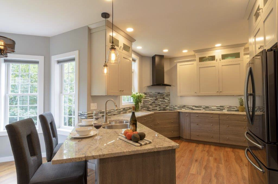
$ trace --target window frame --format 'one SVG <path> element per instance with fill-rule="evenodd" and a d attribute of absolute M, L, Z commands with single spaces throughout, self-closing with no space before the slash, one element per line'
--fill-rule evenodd
<path fill-rule="evenodd" d="M 137 85 L 135 85 L 135 91 L 132 92 L 139 92 L 139 87 L 140 83 L 138 82 L 140 82 L 139 75 L 140 67 L 139 69 L 140 65 L 139 67 L 140 59 L 140 57 L 133 53 L 132 55 L 132 59 L 133 57 L 136 61 L 135 62 L 136 67 L 136 71 L 132 69 L 132 83 L 133 83 L 134 78 L 134 74 L 136 74 L 136 77 L 138 81 L 137 80 Z M 120 106 L 121 108 L 130 107 L 134 106 L 134 103 L 123 103 L 123 96 L 120 96 Z M 132 84 L 132 86 L 133 87 L 134 84 Z M 134 62 L 133 60 L 132 62 Z M 126 94 L 125 96 L 127 96 Z"/>
<path fill-rule="evenodd" d="M 51 111 L 53 115 L 57 122 L 56 125 L 58 130 L 58 134 L 66 135 L 70 134 L 69 133 L 74 127 L 63 126 L 63 122 L 61 119 L 63 111 L 62 106 L 62 95 L 61 91 L 62 81 L 62 65 L 57 63 L 59 59 L 60 60 L 63 60 L 71 58 L 75 58 L 75 118 L 75 124 L 76 126 L 78 122 L 78 118 L 79 92 L 79 50 L 71 52 L 52 56 L 51 59 L 51 69 L 52 73 L 51 78 Z"/>
<path fill-rule="evenodd" d="M 34 63 L 38 63 L 38 90 L 37 111 L 38 115 L 42 113 L 43 113 L 44 109 L 44 56 L 29 55 L 9 54 L 7 58 L 0 58 L 0 87 L 1 85 L 0 94 L 0 136 L 7 135 L 7 133 L 5 129 L 4 128 L 7 123 L 7 113 L 8 111 L 6 107 L 8 106 L 8 100 L 9 94 L 8 90 L 9 80 L 10 80 L 8 76 L 10 71 L 8 71 L 8 70 L 10 66 L 7 66 L 10 64 L 5 64 L 4 61 L 6 59 L 18 60 L 22 61 L 26 60 L 26 61 L 30 62 L 34 61 Z M 39 133 L 42 133 L 40 122 L 38 117 L 37 122 L 37 129 Z"/>
<path fill-rule="evenodd" d="M 75 86 L 75 90 L 74 93 L 69 93 L 65 94 L 63 90 L 64 90 L 64 73 L 65 75 L 64 71 L 64 67 L 66 67 L 63 65 L 71 62 L 67 62 L 60 65 L 61 78 L 60 79 L 61 84 L 60 93 L 60 108 L 62 112 L 59 120 L 61 123 L 60 128 L 65 129 L 70 129 L 71 131 L 72 127 L 68 126 L 65 126 L 63 122 L 65 121 L 63 120 L 64 114 L 64 106 L 63 104 L 64 100 L 64 96 L 67 95 L 74 95 L 75 97 L 76 98 L 76 94 L 75 96 L 76 91 L 76 87 Z M 78 120 L 78 116 L 76 116 L 76 110 L 75 113 L 75 119 L 77 118 Z M 76 64 L 74 60 L 75 66 L 75 70 L 76 70 Z M 76 77 L 74 82 L 75 84 L 76 85 Z M 75 72 L 74 70 L 74 74 L 76 74 L 76 71 Z M 76 104 L 74 105 L 75 107 L 76 109 Z M 75 120 L 75 126 L 76 124 L 77 120 L 76 122 Z M 76 100 L 75 98 L 75 102 Z"/>

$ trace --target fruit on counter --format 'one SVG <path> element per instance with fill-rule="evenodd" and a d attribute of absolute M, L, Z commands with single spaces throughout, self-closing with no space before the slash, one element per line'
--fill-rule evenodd
<path fill-rule="evenodd" d="M 138 134 L 140 138 L 140 140 L 143 140 L 146 136 L 147 135 L 143 132 L 139 132 Z"/>
<path fill-rule="evenodd" d="M 131 133 L 134 132 L 130 129 L 126 129 L 124 132 L 124 136 L 128 135 L 127 134 L 127 133 Z"/>
<path fill-rule="evenodd" d="M 135 142 L 136 142 L 140 141 L 140 137 L 138 133 L 133 133 L 132 137 L 132 141 Z"/>
<path fill-rule="evenodd" d="M 133 134 L 132 130 L 131 132 L 128 132 L 125 137 L 129 140 L 131 140 L 133 135 Z"/>

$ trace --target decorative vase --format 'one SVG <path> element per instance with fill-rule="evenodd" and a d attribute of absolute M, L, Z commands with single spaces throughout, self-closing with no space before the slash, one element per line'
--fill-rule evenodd
<path fill-rule="evenodd" d="M 135 110 L 136 112 L 140 111 L 140 103 L 135 103 Z"/>
<path fill-rule="evenodd" d="M 238 108 L 239 112 L 245 112 L 245 107 L 243 106 L 239 106 Z"/>

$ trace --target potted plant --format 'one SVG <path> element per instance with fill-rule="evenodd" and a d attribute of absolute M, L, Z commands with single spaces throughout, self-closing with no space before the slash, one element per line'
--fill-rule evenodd
<path fill-rule="evenodd" d="M 131 96 L 135 105 L 135 111 L 139 111 L 140 109 L 140 103 L 142 103 L 142 99 L 146 97 L 145 96 L 143 93 L 140 93 L 136 92 L 138 93 L 133 93 Z"/>
<path fill-rule="evenodd" d="M 239 107 L 238 108 L 240 112 L 244 112 L 245 110 L 243 98 L 242 97 L 238 99 L 239 101 Z"/>

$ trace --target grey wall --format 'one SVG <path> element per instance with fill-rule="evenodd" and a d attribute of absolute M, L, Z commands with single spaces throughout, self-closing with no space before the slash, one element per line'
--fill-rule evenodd
<path fill-rule="evenodd" d="M 15 34 L 5 33 L 1 33 L 0 31 L 0 35 L 8 37 L 16 41 L 16 52 L 13 54 L 35 55 L 44 56 L 44 69 L 45 67 L 44 76 L 44 111 L 49 111 L 50 109 L 50 46 L 50 39 L 47 37 L 32 36 Z M 5 157 L 12 156 L 12 153 L 8 137 L 6 136 L 0 136 L 0 142 L 1 148 L 6 148 L 4 149 L 0 149 L 0 158 Z M 45 152 L 45 150 L 43 138 L 42 134 L 39 135 L 41 144 L 42 152 Z"/>
<path fill-rule="evenodd" d="M 90 51 L 89 34 L 90 34 L 89 29 L 87 26 L 58 35 L 54 36 L 50 38 L 50 54 L 51 56 L 65 53 L 77 50 L 79 50 L 79 111 L 86 111 L 90 104 L 90 69 L 90 56 L 89 49 Z"/>

